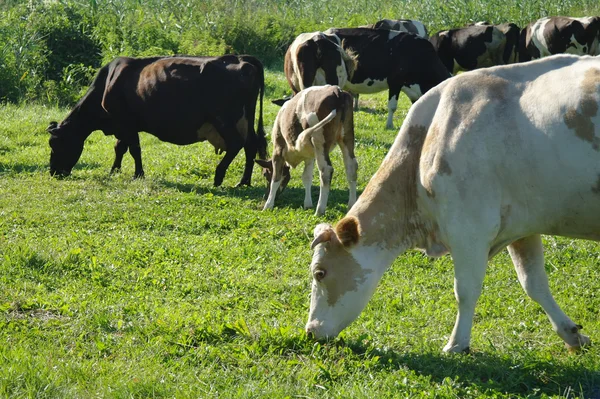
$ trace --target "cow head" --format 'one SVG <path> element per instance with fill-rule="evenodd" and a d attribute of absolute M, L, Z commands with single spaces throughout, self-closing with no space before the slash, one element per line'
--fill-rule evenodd
<path fill-rule="evenodd" d="M 255 163 L 259 165 L 262 169 L 262 173 L 265 178 L 267 182 L 266 190 L 264 198 L 267 198 L 270 192 L 270 187 L 273 176 L 273 169 L 272 160 L 267 160 L 255 159 Z M 291 176 L 290 171 L 290 166 L 284 165 L 282 173 L 282 180 L 277 193 L 278 194 L 282 193 L 286 187 L 290 180 Z"/>
<path fill-rule="evenodd" d="M 314 249 L 312 262 L 310 267 L 312 276 L 312 287 L 309 316 L 306 326 L 307 333 L 317 339 L 332 338 L 336 336 L 360 314 L 368 302 L 376 287 L 382 274 L 374 269 L 365 267 L 370 261 L 371 256 L 369 248 L 358 245 L 360 227 L 357 219 L 353 217 L 345 217 L 333 228 L 327 224 L 319 224 L 314 231 L 314 239 L 310 247 Z"/>
<path fill-rule="evenodd" d="M 72 169 L 79 159 L 83 150 L 85 138 L 80 137 L 74 133 L 68 124 L 63 124 L 59 125 L 54 121 L 50 123 L 47 129 L 51 136 L 49 140 L 49 144 L 51 149 L 50 160 L 50 175 L 55 176 L 64 177 L 70 175 Z"/>

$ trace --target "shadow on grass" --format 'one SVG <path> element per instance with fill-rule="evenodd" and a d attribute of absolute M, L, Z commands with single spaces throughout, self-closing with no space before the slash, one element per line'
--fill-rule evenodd
<path fill-rule="evenodd" d="M 353 352 L 368 359 L 377 359 L 377 365 L 382 369 L 396 369 L 407 368 L 422 376 L 428 376 L 437 383 L 442 383 L 446 377 L 451 377 L 463 384 L 478 386 L 482 391 L 490 390 L 511 395 L 562 395 L 592 399 L 600 399 L 600 371 L 589 369 L 582 365 L 566 365 L 561 362 L 531 357 L 526 354 L 518 357 L 489 353 L 458 354 L 454 355 L 439 353 L 400 353 L 390 350 L 379 350 L 358 342 L 346 343 Z"/>
<path fill-rule="evenodd" d="M 47 166 L 38 164 L 22 163 L 19 162 L 15 163 L 0 163 L 0 174 L 21 173 L 33 173 L 42 172 L 47 170 Z"/>

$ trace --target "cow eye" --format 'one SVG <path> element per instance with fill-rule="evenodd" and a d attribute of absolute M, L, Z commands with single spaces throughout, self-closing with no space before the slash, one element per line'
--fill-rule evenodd
<path fill-rule="evenodd" d="M 320 281 L 326 276 L 326 271 L 322 269 L 318 269 L 314 272 L 313 276 L 314 275 L 315 280 Z"/>

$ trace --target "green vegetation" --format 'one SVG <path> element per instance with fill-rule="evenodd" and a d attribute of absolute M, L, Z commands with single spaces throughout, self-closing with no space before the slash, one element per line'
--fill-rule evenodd
<path fill-rule="evenodd" d="M 442 355 L 441 350 L 451 331 L 456 312 L 452 286 L 452 262 L 449 257 L 433 260 L 411 251 L 395 261 L 363 315 L 332 342 L 318 344 L 307 339 L 302 331 L 308 312 L 310 243 L 314 226 L 323 221 L 333 223 L 346 213 L 347 190 L 339 150 L 333 153 L 335 171 L 327 213 L 321 218 L 302 208 L 301 170 L 294 170 L 292 181 L 272 212 L 261 212 L 265 183 L 256 169 L 252 188 L 232 188 L 242 175 L 243 156 L 236 157 L 221 188 L 211 187 L 218 157 L 207 143 L 180 147 L 163 143 L 146 134 L 141 135 L 146 178 L 132 181 L 133 161 L 126 155 L 122 174 L 109 175 L 115 138 L 93 133 L 71 177 L 60 180 L 48 176 L 48 121 L 62 119 L 101 64 L 118 55 L 251 53 L 268 64 L 265 120 L 269 128 L 278 110 L 268 101 L 289 91 L 281 70 L 281 59 L 287 45 L 299 32 L 367 23 L 382 17 L 417 18 L 434 30 L 479 20 L 525 22 L 549 14 L 579 15 L 600 14 L 597 1 L 406 0 L 401 2 L 350 0 L 319 2 L 312 0 L 127 0 L 17 1 L 0 2 L 0 117 L 0 398 L 185 398 L 204 397 L 467 398 L 600 397 L 600 348 L 597 344 L 580 354 L 568 354 L 540 308 L 523 294 L 506 251 L 492 259 L 476 314 L 471 355 Z M 596 343 L 600 338 L 600 243 L 545 237 L 547 271 L 556 300 Z M 361 96 L 362 109 L 356 114 L 359 190 L 364 188 L 388 150 L 396 134 L 384 130 L 387 98 L 383 95 Z M 410 104 L 404 97 L 395 116 L 399 127 Z"/>
<path fill-rule="evenodd" d="M 120 55 L 139 56 L 184 54 L 195 55 L 218 55 L 228 52 L 253 54 L 267 65 L 280 70 L 285 49 L 299 33 L 338 27 L 363 25 L 384 18 L 411 18 L 423 21 L 431 32 L 483 20 L 498 23 L 510 21 L 522 26 L 540 17 L 550 15 L 600 15 L 600 6 L 596 0 L 505 0 L 407 0 L 399 1 L 377 0 L 339 0 L 328 2 L 309 0 L 33 0 L 24 1 L 8 0 L 0 3 L 0 101 L 20 102 L 33 100 L 50 105 L 72 105 L 85 89 L 99 66 Z"/>

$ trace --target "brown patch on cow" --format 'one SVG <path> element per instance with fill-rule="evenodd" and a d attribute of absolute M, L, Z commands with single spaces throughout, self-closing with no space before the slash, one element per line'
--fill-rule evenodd
<path fill-rule="evenodd" d="M 241 118 L 237 121 L 236 126 L 236 128 L 238 132 L 243 139 L 245 141 L 246 141 L 248 133 L 248 119 L 247 119 L 245 114 L 245 110 L 244 109 L 244 113 Z"/>
<path fill-rule="evenodd" d="M 358 242 L 360 235 L 360 228 L 358 219 L 349 215 L 338 222 L 335 228 L 336 234 L 339 240 L 347 249 Z"/>
<path fill-rule="evenodd" d="M 592 192 L 596 194 L 600 195 L 600 173 L 598 176 L 598 179 L 595 186 L 592 187 Z"/>
<path fill-rule="evenodd" d="M 418 212 L 417 203 L 417 177 L 421 155 L 428 128 L 421 125 L 414 125 L 400 131 L 400 142 L 392 146 L 393 156 L 387 156 L 377 172 L 370 181 L 358 201 L 351 210 L 351 215 L 357 217 L 362 230 L 369 233 L 363 235 L 365 238 L 364 245 L 381 244 L 392 246 L 396 246 L 407 240 L 411 240 L 416 234 L 421 232 L 418 218 L 413 217 Z"/>
<path fill-rule="evenodd" d="M 599 106 L 594 96 L 600 83 L 600 70 L 593 68 L 586 71 L 581 85 L 581 89 L 583 93 L 583 97 L 578 107 L 567 110 L 564 116 L 564 122 L 568 128 L 575 131 L 575 133 L 579 138 L 592 144 L 593 149 L 600 152 L 600 139 L 595 136 L 595 125 L 592 120 L 598 113 Z"/>
<path fill-rule="evenodd" d="M 327 299 L 329 306 L 333 307 L 344 294 L 350 291 L 357 291 L 360 285 L 366 281 L 367 275 L 372 271 L 369 269 L 363 269 L 341 243 L 332 240 L 324 249 L 325 252 L 319 263 L 315 267 L 315 269 L 323 269 L 326 273 L 326 277 L 318 284 L 323 284 L 327 293 Z"/>
<path fill-rule="evenodd" d="M 224 151 L 226 151 L 226 144 L 222 136 L 218 132 L 214 126 L 210 123 L 204 123 L 201 127 L 197 132 L 199 142 L 200 141 L 209 141 L 210 144 L 214 146 L 216 154 L 219 154 Z"/>

